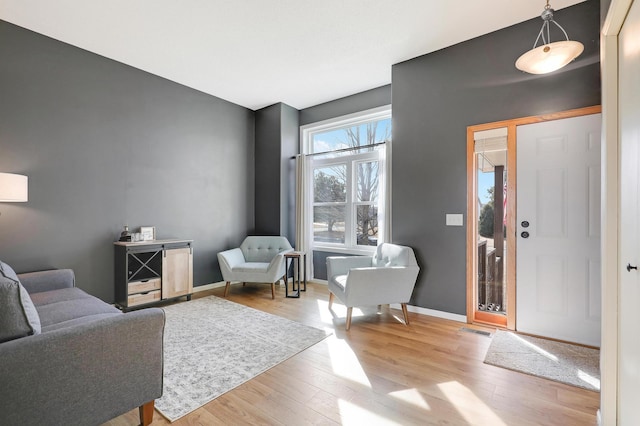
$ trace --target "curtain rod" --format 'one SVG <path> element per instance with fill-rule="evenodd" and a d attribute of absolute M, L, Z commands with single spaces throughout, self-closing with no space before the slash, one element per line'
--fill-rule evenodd
<path fill-rule="evenodd" d="M 343 152 L 363 149 L 375 147 L 380 145 L 384 145 L 386 142 L 385 140 L 384 142 L 380 142 L 372 144 L 353 147 L 343 148 L 338 150 L 321 152 L 310 154 L 299 154 L 307 157 L 311 157 L 319 155 L 324 155 Z M 294 159 L 298 156 L 294 156 L 290 159 Z"/>

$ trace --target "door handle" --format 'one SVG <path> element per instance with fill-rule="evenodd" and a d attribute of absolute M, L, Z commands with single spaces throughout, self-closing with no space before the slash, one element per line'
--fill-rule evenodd
<path fill-rule="evenodd" d="M 632 269 L 634 270 L 638 270 L 638 267 L 636 266 L 631 266 L 629 262 L 626 267 L 627 271 L 629 271 L 629 273 Z"/>
<path fill-rule="evenodd" d="M 529 232 L 525 231 L 521 233 L 521 237 L 524 238 L 528 238 L 530 236 Z"/>

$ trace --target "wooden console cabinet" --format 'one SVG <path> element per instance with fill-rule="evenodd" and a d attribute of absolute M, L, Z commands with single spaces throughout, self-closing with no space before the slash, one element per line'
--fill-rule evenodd
<path fill-rule="evenodd" d="M 115 299 L 116 305 L 125 311 L 130 309 L 149 306 L 161 301 L 179 298 L 185 296 L 190 301 L 193 288 L 193 255 L 192 240 L 179 240 L 159 240 L 140 242 L 114 242 L 115 254 L 114 258 L 115 270 Z"/>

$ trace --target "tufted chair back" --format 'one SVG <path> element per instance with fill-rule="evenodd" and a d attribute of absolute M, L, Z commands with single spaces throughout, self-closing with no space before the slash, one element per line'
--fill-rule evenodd
<path fill-rule="evenodd" d="M 372 266 L 377 267 L 409 266 L 417 266 L 417 262 L 413 250 L 409 247 L 386 243 L 383 243 L 378 246 L 372 260 Z"/>
<path fill-rule="evenodd" d="M 246 262 L 259 262 L 268 263 L 279 253 L 284 250 L 290 250 L 292 247 L 288 240 L 284 237 L 280 236 L 247 236 L 240 247 Z"/>

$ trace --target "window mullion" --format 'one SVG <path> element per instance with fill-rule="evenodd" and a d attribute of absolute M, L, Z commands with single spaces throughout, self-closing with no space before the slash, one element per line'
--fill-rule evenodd
<path fill-rule="evenodd" d="M 354 222 L 353 212 L 354 192 L 353 184 L 354 180 L 353 171 L 353 161 L 347 162 L 347 170 L 346 174 L 347 178 L 346 186 L 347 190 L 346 198 L 345 221 L 345 242 L 347 246 L 354 246 L 353 228 Z"/>

